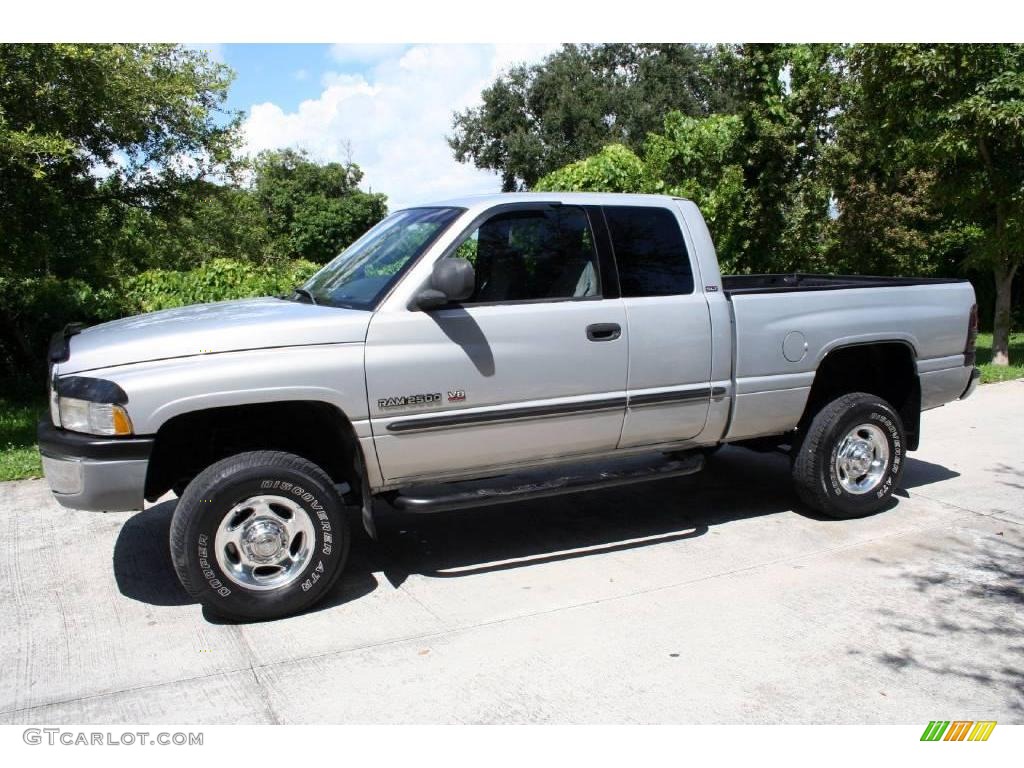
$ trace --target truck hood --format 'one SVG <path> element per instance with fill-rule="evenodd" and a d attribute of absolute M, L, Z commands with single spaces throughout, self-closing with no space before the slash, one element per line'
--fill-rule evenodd
<path fill-rule="evenodd" d="M 197 355 L 266 348 L 364 341 L 372 312 L 315 305 L 273 298 L 257 298 L 195 305 L 143 314 L 89 327 L 70 338 L 70 358 L 58 367 L 61 375 L 112 366 Z"/>

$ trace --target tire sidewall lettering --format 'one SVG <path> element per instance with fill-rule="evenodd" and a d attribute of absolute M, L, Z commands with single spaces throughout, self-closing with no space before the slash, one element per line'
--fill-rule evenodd
<path fill-rule="evenodd" d="M 230 588 L 225 585 L 217 576 L 218 568 L 210 550 L 210 540 L 208 534 L 200 533 L 197 539 L 197 561 L 203 578 L 214 593 L 222 597 L 227 597 L 232 593 Z"/>
<path fill-rule="evenodd" d="M 321 559 L 313 569 L 308 578 L 302 582 L 301 587 L 302 591 L 305 592 L 312 588 L 320 579 L 325 572 L 325 568 L 322 560 Z"/>
<path fill-rule="evenodd" d="M 845 491 L 840 484 L 836 465 L 841 439 L 857 422 L 864 420 L 863 416 L 845 419 L 841 428 L 837 429 L 825 470 L 827 489 L 834 497 L 847 499 L 856 503 L 861 499 L 873 496 L 878 499 L 882 499 L 891 494 L 896 479 L 900 474 L 904 456 L 904 448 L 899 427 L 890 416 L 873 408 L 866 416 L 866 420 L 877 424 L 887 436 L 890 452 L 890 459 L 885 473 L 879 486 L 871 492 L 860 496 Z"/>
<path fill-rule="evenodd" d="M 828 479 L 831 485 L 831 489 L 835 496 L 843 496 L 843 491 L 839 481 L 838 475 L 835 469 L 839 448 L 839 443 L 835 441 L 829 456 L 828 466 Z"/>
<path fill-rule="evenodd" d="M 301 486 L 287 481 L 277 480 L 262 480 L 260 486 L 261 490 L 278 490 L 289 493 L 308 506 L 307 513 L 312 512 L 310 518 L 319 523 L 321 532 L 320 542 L 321 540 L 320 551 L 325 556 L 330 556 L 333 550 L 334 538 L 332 527 L 325 508 L 316 496 Z"/>
<path fill-rule="evenodd" d="M 899 474 L 903 456 L 903 447 L 899 430 L 893 420 L 886 415 L 875 411 L 870 414 L 869 419 L 880 424 L 888 436 L 890 452 L 890 460 L 881 484 L 875 492 L 876 498 L 881 499 L 890 494 L 893 487 L 894 480 Z"/>

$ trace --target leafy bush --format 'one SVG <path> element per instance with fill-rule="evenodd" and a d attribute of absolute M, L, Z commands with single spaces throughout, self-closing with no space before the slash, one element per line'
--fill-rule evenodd
<path fill-rule="evenodd" d="M 649 172 L 644 161 L 625 145 L 610 143 L 593 156 L 570 164 L 543 177 L 532 187 L 536 191 L 586 191 L 638 193 L 655 191 L 656 182 Z"/>
<path fill-rule="evenodd" d="M 50 335 L 70 322 L 82 322 L 90 325 L 130 315 L 190 304 L 288 293 L 295 286 L 305 281 L 320 266 L 311 262 L 299 260 L 265 264 L 216 257 L 193 270 L 181 271 L 153 269 L 96 287 L 81 279 L 59 279 L 51 276 L 23 279 L 0 277 L 0 306 L 6 307 L 12 320 L 0 351 L 4 353 L 6 347 L 16 348 L 32 368 L 28 370 L 6 354 L 0 354 L 4 378 L 28 377 L 38 380 L 45 371 L 45 352 Z"/>
<path fill-rule="evenodd" d="M 277 265 L 257 265 L 250 262 L 227 259 L 212 259 L 200 267 L 187 271 L 149 270 L 128 278 L 122 284 L 122 314 L 133 314 L 192 304 L 259 296 L 287 294 L 294 286 L 305 281 L 319 266 L 311 262 L 299 260 Z"/>
<path fill-rule="evenodd" d="M 731 159 L 736 155 L 741 125 L 739 118 L 731 115 L 692 117 L 673 111 L 664 120 L 662 133 L 648 133 L 642 157 L 622 144 L 610 144 L 594 155 L 556 170 L 540 179 L 533 189 L 540 191 L 592 191 L 665 194 L 690 198 L 700 207 L 715 238 L 719 260 L 725 272 L 744 271 L 739 263 L 743 244 L 738 241 L 738 217 L 743 208 L 745 196 L 743 168 Z"/>

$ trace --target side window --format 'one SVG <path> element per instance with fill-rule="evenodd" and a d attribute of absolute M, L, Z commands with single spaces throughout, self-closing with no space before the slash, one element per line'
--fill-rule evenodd
<path fill-rule="evenodd" d="M 622 297 L 661 296 L 693 293 L 693 278 L 688 255 L 678 221 L 671 211 L 662 207 L 604 207 L 619 274 Z"/>
<path fill-rule="evenodd" d="M 471 261 L 476 271 L 476 289 L 467 303 L 482 303 L 596 297 L 600 295 L 600 288 L 596 249 L 586 213 L 582 209 L 569 206 L 559 206 L 548 209 L 521 210 L 498 214 L 486 221 L 461 242 L 453 255 Z"/>

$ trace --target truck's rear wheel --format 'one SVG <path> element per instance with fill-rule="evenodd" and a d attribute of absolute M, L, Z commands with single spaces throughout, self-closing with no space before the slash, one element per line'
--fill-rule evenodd
<path fill-rule="evenodd" d="M 182 584 L 190 594 L 219 615 L 235 619 L 270 619 L 302 611 L 324 596 L 340 576 L 348 554 L 350 536 L 342 500 L 327 474 L 309 461 L 287 453 L 260 451 L 235 455 L 211 465 L 188 484 L 175 509 L 170 528 L 170 544 L 173 563 Z"/>
<path fill-rule="evenodd" d="M 846 519 L 870 515 L 887 507 L 903 471 L 906 446 L 903 424 L 895 410 L 882 399 L 868 393 L 851 393 L 838 398 L 821 409 L 811 421 L 800 441 L 793 466 L 793 478 L 796 490 L 802 501 L 816 511 L 833 518 Z"/>

